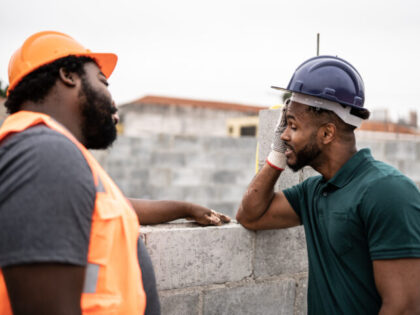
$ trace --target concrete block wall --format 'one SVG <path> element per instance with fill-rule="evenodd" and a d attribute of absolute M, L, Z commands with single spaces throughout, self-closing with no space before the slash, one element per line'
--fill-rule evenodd
<path fill-rule="evenodd" d="M 166 134 L 156 134 L 146 137 L 120 137 L 109 151 L 95 151 L 94 154 L 102 165 L 126 195 L 132 197 L 160 200 L 184 200 L 201 204 L 232 216 L 236 213 L 240 200 L 255 172 L 255 157 L 256 139 L 249 137 L 238 138 L 220 137 L 173 136 Z"/>
<path fill-rule="evenodd" d="M 306 277 L 307 261 L 305 244 L 301 229 L 295 228 L 287 230 L 252 232 L 235 223 L 228 224 L 220 227 L 199 227 L 192 223 L 177 223 L 142 227 L 141 232 L 154 265 L 162 308 L 162 314 L 200 314 L 306 314 Z"/>

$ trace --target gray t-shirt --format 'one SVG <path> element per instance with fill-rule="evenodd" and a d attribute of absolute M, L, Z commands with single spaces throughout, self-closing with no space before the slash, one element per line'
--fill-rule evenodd
<path fill-rule="evenodd" d="M 93 212 L 96 192 L 91 171 L 81 152 L 70 140 L 61 134 L 42 125 L 38 125 L 20 133 L 9 136 L 0 144 L 0 267 L 18 264 L 48 262 L 66 263 L 78 265 L 86 265 L 92 216 Z"/>
<path fill-rule="evenodd" d="M 47 262 L 64 263 L 86 266 L 92 217 L 96 195 L 96 191 L 91 171 L 80 150 L 65 136 L 43 125 L 37 125 L 17 134 L 11 135 L 0 143 L 0 268 L 12 265 Z M 147 296 L 147 314 L 161 314 L 157 294 L 153 268 L 144 244 L 139 238 L 139 249 L 138 256 L 142 271 L 145 291 Z"/>

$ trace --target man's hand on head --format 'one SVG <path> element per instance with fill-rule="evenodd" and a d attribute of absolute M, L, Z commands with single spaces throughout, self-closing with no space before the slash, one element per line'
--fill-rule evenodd
<path fill-rule="evenodd" d="M 272 167 L 279 170 L 284 170 L 286 166 L 286 158 L 284 154 L 286 150 L 286 146 L 284 142 L 281 138 L 282 133 L 284 132 L 287 127 L 287 123 L 286 114 L 288 107 L 289 102 L 286 101 L 282 109 L 277 123 L 274 132 L 274 136 L 273 141 L 271 145 L 272 150 L 267 158 L 267 163 Z"/>

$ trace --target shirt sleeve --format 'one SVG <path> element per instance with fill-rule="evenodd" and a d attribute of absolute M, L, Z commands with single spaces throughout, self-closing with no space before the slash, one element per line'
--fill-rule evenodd
<path fill-rule="evenodd" d="M 301 218 L 301 208 L 300 201 L 302 200 L 303 190 L 303 183 L 301 183 L 296 185 L 289 188 L 283 190 L 283 192 L 286 198 L 298 216 Z"/>
<path fill-rule="evenodd" d="M 372 184 L 366 192 L 362 201 L 362 214 L 365 224 L 370 252 L 372 259 L 389 259 L 415 257 L 420 257 L 420 192 L 413 182 L 403 175 L 398 176 L 389 176 L 376 181 Z"/>
<path fill-rule="evenodd" d="M 314 176 L 308 178 L 304 181 L 300 183 L 289 188 L 282 190 L 285 196 L 294 210 L 300 218 L 303 225 L 304 218 L 301 216 L 305 216 L 305 211 L 308 211 L 308 200 L 310 199 L 310 195 L 314 192 L 310 191 L 317 185 L 317 183 L 321 178 L 321 176 Z"/>
<path fill-rule="evenodd" d="M 18 264 L 48 262 L 66 263 L 78 265 L 86 265 L 89 241 L 91 222 L 96 194 L 95 187 L 91 171 L 80 150 L 66 137 L 44 126 L 36 126 L 18 134 L 9 137 L 0 145 L 0 267 Z"/>

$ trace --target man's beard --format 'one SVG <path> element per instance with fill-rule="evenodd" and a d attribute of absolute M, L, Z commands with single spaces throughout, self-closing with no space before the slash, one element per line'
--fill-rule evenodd
<path fill-rule="evenodd" d="M 288 146 L 294 153 L 296 157 L 296 162 L 292 165 L 288 163 L 287 164 L 289 168 L 296 172 L 301 169 L 305 166 L 312 166 L 313 163 L 316 158 L 320 155 L 321 151 L 316 141 L 316 133 L 315 133 L 311 135 L 310 140 L 300 151 L 296 152 L 294 150 L 292 147 Z"/>
<path fill-rule="evenodd" d="M 112 102 L 107 96 L 93 89 L 86 79 L 82 76 L 82 88 L 79 95 L 80 104 L 82 119 L 81 127 L 82 129 L 83 142 L 86 148 L 91 149 L 107 149 L 114 141 L 116 139 L 117 133 L 116 127 L 112 115 L 117 111 Z"/>

